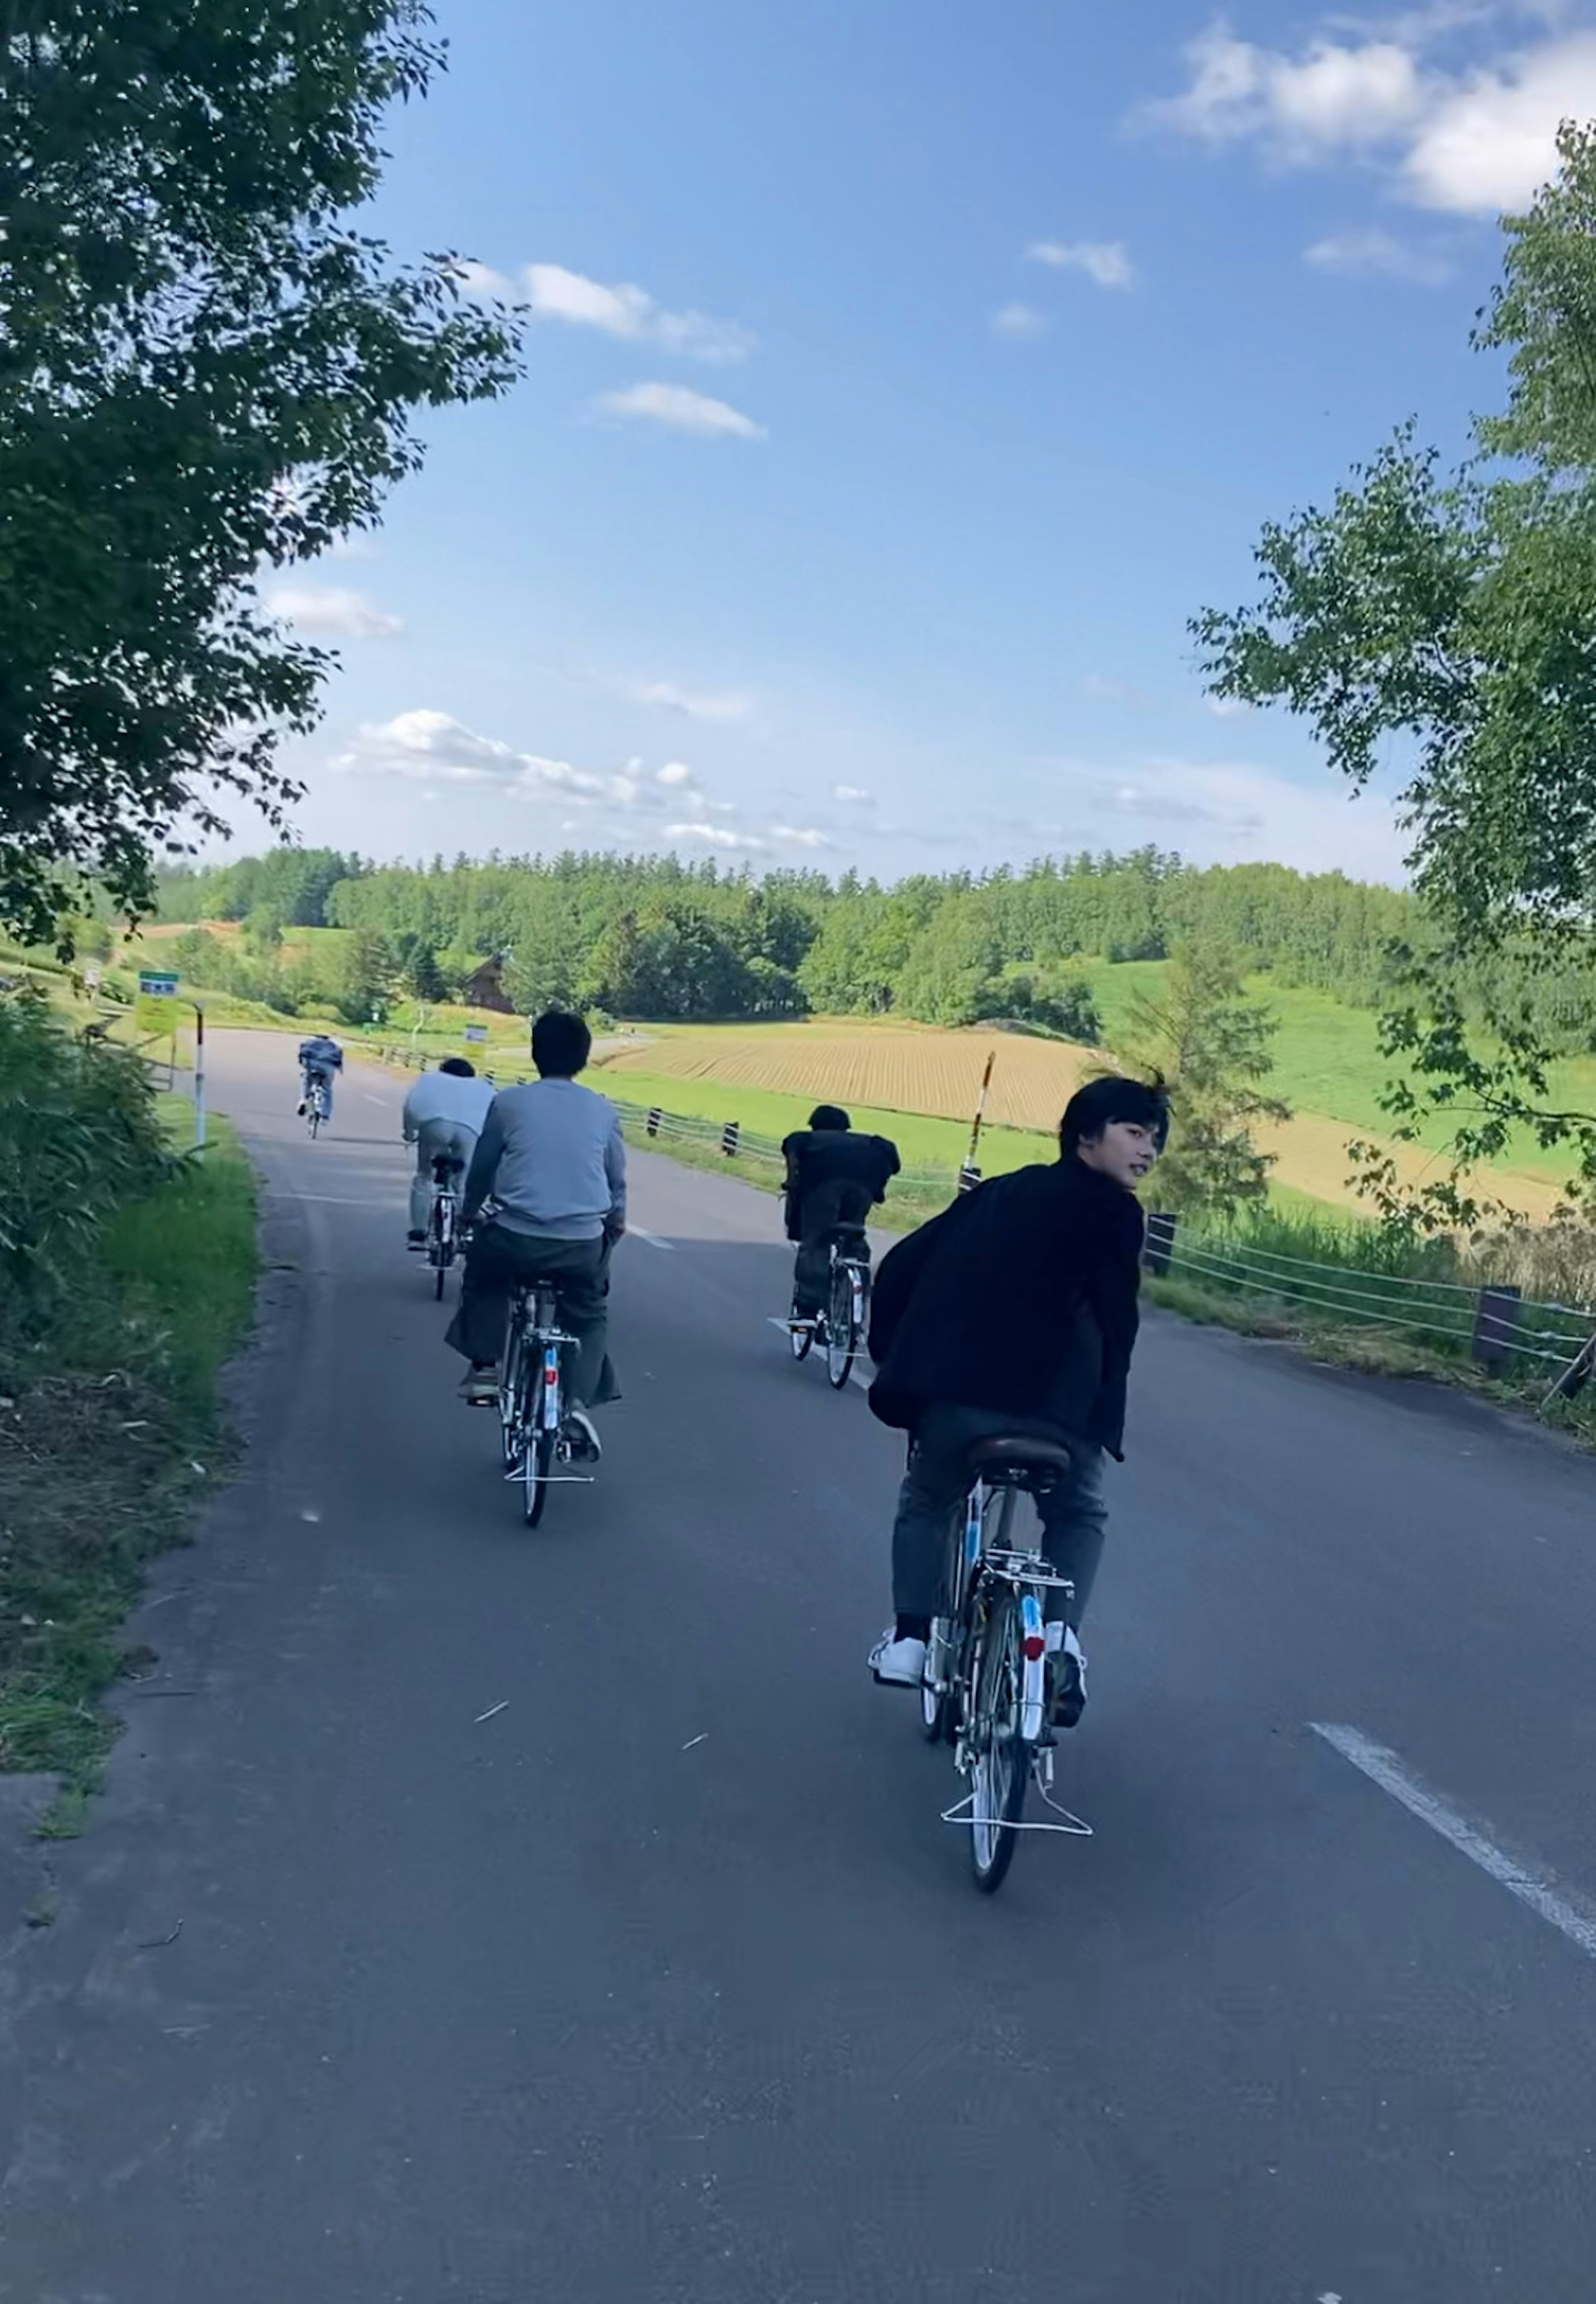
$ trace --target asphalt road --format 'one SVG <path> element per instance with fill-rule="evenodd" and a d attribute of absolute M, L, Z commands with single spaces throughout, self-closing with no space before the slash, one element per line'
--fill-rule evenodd
<path fill-rule="evenodd" d="M 264 1173 L 268 1253 L 262 1341 L 241 1371 L 247 1461 L 195 1547 L 165 1563 L 136 1627 L 161 1663 L 124 1700 L 130 1724 L 92 1830 L 57 1855 L 60 1919 L 11 1942 L 5 1974 L 1 2296 L 13 2304 L 1588 2304 L 1596 2289 L 1596 1491 L 1589 1461 L 1457 1398 L 1320 1372 L 1278 1351 L 1154 1319 L 1137 1359 L 1130 1443 L 1090 1634 L 1093 1701 L 1060 1783 L 1096 1837 L 1028 1842 L 994 1902 L 970 1885 L 948 1758 L 918 1742 L 910 1700 L 873 1688 L 863 1658 L 881 1622 L 898 1444 L 767 1325 L 787 1286 L 775 1204 L 730 1182 L 636 1160 L 633 1236 L 616 1261 L 613 1343 L 624 1387 L 596 1485 L 559 1492 L 535 1534 L 498 1478 L 494 1425 L 456 1406 L 441 1313 L 403 1247 L 398 1080 L 356 1069 L 319 1143 L 295 1123 L 287 1042 L 220 1035 L 212 1077 Z M 1341 1726 L 1392 1755 L 1382 1786 L 1311 1726 Z"/>

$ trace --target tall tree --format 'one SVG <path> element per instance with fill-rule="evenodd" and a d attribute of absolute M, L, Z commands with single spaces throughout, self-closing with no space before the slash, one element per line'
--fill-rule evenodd
<path fill-rule="evenodd" d="M 292 640 L 258 605 L 258 571 L 314 556 L 342 534 L 374 523 L 388 487 L 418 462 L 415 411 L 502 393 L 517 370 L 513 318 L 460 299 L 459 265 L 441 256 L 406 269 L 353 221 L 381 173 L 380 123 L 393 102 L 421 96 L 444 56 L 417 0 L 4 0 L 0 67 L 0 918 L 41 941 L 66 910 L 60 860 L 74 856 L 132 911 L 150 902 L 152 850 L 181 843 L 181 825 L 219 831 L 218 787 L 256 800 L 274 822 L 297 792 L 276 758 L 280 736 L 312 726 L 329 654 Z"/>
<path fill-rule="evenodd" d="M 1565 125 L 1558 174 L 1524 215 L 1507 219 L 1505 274 L 1475 343 L 1511 352 L 1508 407 L 1478 427 L 1480 454 L 1449 479 L 1406 429 L 1337 494 L 1330 506 L 1265 529 L 1257 553 L 1262 595 L 1255 607 L 1201 615 L 1194 624 L 1214 692 L 1254 702 L 1280 702 L 1309 720 L 1336 769 L 1362 788 L 1394 736 L 1417 755 L 1401 799 L 1428 925 L 1402 953 L 1406 991 L 1383 1021 L 1384 1046 L 1409 1069 L 1387 1094 L 1400 1134 L 1413 1136 L 1437 1113 L 1448 1122 L 1453 1170 L 1414 1194 L 1402 1190 L 1391 1162 L 1366 1156 L 1365 1179 L 1390 1219 L 1428 1226 L 1474 1222 L 1484 1211 L 1467 1179 L 1526 1128 L 1542 1145 L 1572 1144 L 1583 1194 L 1596 1197 L 1596 1114 L 1551 1093 L 1548 994 L 1587 962 L 1596 917 L 1596 131 Z"/>
<path fill-rule="evenodd" d="M 1246 998 L 1240 969 L 1232 954 L 1211 941 L 1178 947 L 1160 995 L 1138 995 L 1127 1018 L 1120 1059 L 1169 1083 L 1173 1118 L 1170 1146 L 1158 1171 L 1159 1197 L 1172 1209 L 1206 1218 L 1226 1218 L 1245 1204 L 1264 1197 L 1274 1156 L 1260 1150 L 1252 1133 L 1258 1122 L 1288 1120 L 1291 1106 L 1262 1089 L 1274 1064 L 1271 1046 L 1278 1021 L 1262 1004 Z"/>

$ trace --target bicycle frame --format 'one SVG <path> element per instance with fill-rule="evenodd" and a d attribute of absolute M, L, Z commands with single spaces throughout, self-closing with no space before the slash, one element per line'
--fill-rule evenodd
<path fill-rule="evenodd" d="M 591 1474 L 553 1471 L 553 1464 L 565 1459 L 563 1353 L 578 1341 L 558 1325 L 555 1292 L 544 1283 L 519 1286 L 512 1301 L 500 1395 L 504 1478 L 527 1490 L 528 1520 L 541 1511 L 541 1493 L 553 1484 L 589 1484 Z"/>

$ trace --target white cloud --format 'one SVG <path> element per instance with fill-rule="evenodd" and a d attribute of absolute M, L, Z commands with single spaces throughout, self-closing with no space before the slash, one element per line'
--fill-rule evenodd
<path fill-rule="evenodd" d="M 1187 49 L 1192 78 L 1183 95 L 1143 107 L 1142 117 L 1216 147 L 1254 141 L 1279 165 L 1322 164 L 1339 157 L 1382 160 L 1391 166 L 1398 188 L 1419 207 L 1460 214 L 1487 214 L 1525 205 L 1557 169 L 1556 131 L 1563 117 L 1596 114 L 1596 31 L 1553 31 L 1539 43 L 1465 71 L 1447 71 L 1426 63 L 1424 44 L 1465 21 L 1484 21 L 1493 12 L 1482 9 L 1471 18 L 1445 11 L 1409 19 L 1383 35 L 1360 39 L 1316 38 L 1297 56 L 1237 38 L 1221 22 L 1208 29 Z"/>
<path fill-rule="evenodd" d="M 514 284 L 507 276 L 490 267 L 473 259 L 459 259 L 452 267 L 453 275 L 466 294 L 503 300 L 511 299 L 515 293 Z"/>
<path fill-rule="evenodd" d="M 604 394 L 594 403 L 598 413 L 623 419 L 641 419 L 706 436 L 725 436 L 753 439 L 764 438 L 764 428 L 730 404 L 685 387 L 653 382 Z"/>
<path fill-rule="evenodd" d="M 662 785 L 679 789 L 691 784 L 693 781 L 693 771 L 687 764 L 680 761 L 666 762 L 656 773 L 656 781 Z"/>
<path fill-rule="evenodd" d="M 634 692 L 641 701 L 694 719 L 712 723 L 730 723 L 747 717 L 756 707 L 756 699 L 748 694 L 732 691 L 717 692 L 687 690 L 670 681 L 638 682 Z"/>
<path fill-rule="evenodd" d="M 1029 259 L 1057 268 L 1080 270 L 1103 289 L 1127 290 L 1134 284 L 1136 274 L 1127 249 L 1122 242 L 1082 241 L 1068 243 L 1048 241 L 1034 241 L 1026 251 Z"/>
<path fill-rule="evenodd" d="M 671 352 L 716 364 L 736 362 L 747 357 L 756 343 L 751 333 L 737 324 L 717 320 L 695 311 L 673 312 L 662 309 L 646 291 L 632 284 L 606 284 L 556 264 L 533 263 L 525 268 L 527 300 L 535 315 L 597 330 L 623 340 L 653 343 Z"/>
<path fill-rule="evenodd" d="M 1497 68 L 1470 75 L 1435 106 L 1406 157 L 1403 174 L 1409 194 L 1421 207 L 1457 212 L 1487 213 L 1524 207 L 1557 170 L 1556 132 L 1563 118 L 1596 115 L 1596 34 L 1585 31 L 1518 55 Z"/>
<path fill-rule="evenodd" d="M 730 826 L 702 822 L 685 822 L 666 826 L 664 836 L 668 839 L 698 843 L 727 850 L 763 851 L 767 843 L 757 835 L 736 830 Z"/>
<path fill-rule="evenodd" d="M 351 531 L 336 538 L 328 546 L 325 557 L 345 562 L 368 562 L 377 558 L 377 549 L 375 540 L 364 531 Z"/>
<path fill-rule="evenodd" d="M 787 845 L 814 851 L 830 849 L 833 843 L 824 833 L 816 827 L 794 827 L 782 825 L 773 825 L 770 828 L 770 836 L 773 841 Z"/>
<path fill-rule="evenodd" d="M 1313 243 L 1304 251 L 1305 262 L 1319 269 L 1349 276 L 1381 276 L 1423 285 L 1440 285 L 1452 276 L 1453 267 L 1445 258 L 1402 241 L 1379 227 L 1333 233 Z"/>
<path fill-rule="evenodd" d="M 1045 334 L 1050 325 L 1046 316 L 1034 308 L 1019 301 L 1012 301 L 993 314 L 991 324 L 992 334 L 1015 341 L 1033 340 Z"/>
<path fill-rule="evenodd" d="M 1215 145 L 1256 137 L 1271 140 L 1287 157 L 1309 157 L 1338 148 L 1375 145 L 1418 120 L 1427 99 L 1414 53 L 1397 41 L 1376 39 L 1352 46 L 1319 38 L 1299 61 L 1237 38 L 1219 23 L 1189 44 L 1192 83 L 1182 96 L 1146 107 L 1150 118 Z"/>
<path fill-rule="evenodd" d="M 1344 870 L 1351 876 L 1400 882 L 1407 844 L 1389 803 L 1368 792 L 1354 801 L 1330 776 L 1304 783 L 1252 765 L 1159 756 L 1143 759 L 1121 775 L 1092 770 L 1069 776 L 1069 796 L 1084 799 L 1112 845 L 1115 824 L 1144 826 L 1150 836 L 1204 863 L 1268 859 L 1307 871 Z"/>
<path fill-rule="evenodd" d="M 376 607 L 359 594 L 348 589 L 282 587 L 272 591 L 267 602 L 269 612 L 311 635 L 345 639 L 376 639 L 393 637 L 404 630 L 402 620 Z"/>
<path fill-rule="evenodd" d="M 1216 717 L 1222 719 L 1237 718 L 1246 715 L 1254 708 L 1245 699 L 1228 696 L 1206 695 L 1203 699 L 1206 708 Z"/>
<path fill-rule="evenodd" d="M 613 796 L 614 779 L 575 768 L 571 764 L 519 751 L 498 740 L 485 738 L 443 712 L 423 708 L 403 712 L 386 723 L 361 726 L 350 750 L 332 760 L 331 767 L 342 772 L 370 771 L 420 780 L 497 784 L 505 788 L 557 789 L 578 800 L 593 800 Z"/>
<path fill-rule="evenodd" d="M 840 802 L 853 804 L 866 804 L 873 802 L 873 795 L 866 788 L 845 783 L 839 783 L 832 785 L 832 798 Z"/>

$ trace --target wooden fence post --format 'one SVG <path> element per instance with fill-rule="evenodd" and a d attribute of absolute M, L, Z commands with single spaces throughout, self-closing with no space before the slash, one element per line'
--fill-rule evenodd
<path fill-rule="evenodd" d="M 1511 1356 L 1519 1323 L 1522 1292 L 1518 1286 L 1482 1287 L 1479 1291 L 1471 1355 L 1476 1363 L 1494 1370 L 1505 1365 Z"/>
<path fill-rule="evenodd" d="M 1146 1220 L 1143 1262 L 1147 1272 L 1155 1276 L 1165 1276 L 1170 1269 L 1178 1220 L 1176 1214 L 1169 1212 L 1149 1212 Z"/>
<path fill-rule="evenodd" d="M 739 1137 L 739 1122 L 732 1122 L 725 1125 L 722 1131 L 721 1148 L 723 1155 L 728 1157 L 734 1157 L 738 1156 Z"/>

